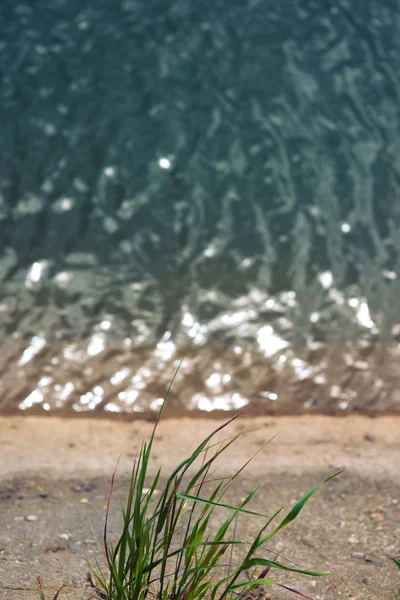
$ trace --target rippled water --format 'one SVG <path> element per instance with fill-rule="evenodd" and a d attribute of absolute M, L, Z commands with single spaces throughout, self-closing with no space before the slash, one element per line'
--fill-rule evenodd
<path fill-rule="evenodd" d="M 185 356 L 170 398 L 170 411 L 233 409 L 250 404 L 259 412 L 400 411 L 400 284 L 400 8 L 397 0 L 246 0 L 96 0 L 39 0 L 26 3 L 3 0 L 0 10 L 0 337 L 0 409 L 138 412 L 156 409 L 181 358 Z"/>

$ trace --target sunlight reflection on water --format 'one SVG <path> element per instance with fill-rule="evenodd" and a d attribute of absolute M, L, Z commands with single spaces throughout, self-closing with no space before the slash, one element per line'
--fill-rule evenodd
<path fill-rule="evenodd" d="M 330 7 L 313 2 L 218 2 L 205 4 L 160 0 L 155 7 L 144 0 L 116 3 L 100 0 L 89 7 L 63 0 L 42 2 L 43 20 L 28 2 L 5 1 L 0 41 L 0 113 L 3 141 L 0 148 L 0 409 L 143 413 L 156 410 L 183 356 L 170 398 L 171 412 L 233 410 L 249 405 L 262 412 L 379 412 L 400 410 L 400 305 L 400 220 L 398 211 L 400 151 L 398 6 L 376 0 Z"/>

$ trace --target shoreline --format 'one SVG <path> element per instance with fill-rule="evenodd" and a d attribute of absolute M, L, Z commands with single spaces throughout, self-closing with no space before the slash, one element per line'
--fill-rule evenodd
<path fill-rule="evenodd" d="M 166 406 L 163 413 L 162 420 L 205 420 L 209 421 L 226 420 L 243 410 L 243 418 L 251 419 L 260 418 L 305 418 L 322 417 L 340 419 L 359 417 L 372 419 L 388 417 L 400 417 L 400 406 L 394 409 L 379 411 L 358 408 L 351 412 L 339 409 L 335 410 L 329 409 L 324 410 L 311 408 L 307 409 L 299 407 L 298 411 L 281 408 L 267 409 L 262 405 L 254 402 L 240 409 L 234 410 L 213 409 L 209 411 L 197 409 L 188 409 L 176 406 L 170 407 Z M 45 412 L 40 406 L 25 410 L 7 407 L 0 410 L 0 418 L 41 418 L 46 419 L 57 418 L 64 419 L 103 420 L 121 422 L 155 422 L 159 412 L 155 410 L 146 410 L 135 412 L 122 411 L 118 412 L 99 410 L 78 411 L 71 408 L 53 409 Z"/>
<path fill-rule="evenodd" d="M 125 420 L 57 417 L 15 416 L 10 417 L 0 415 L 0 448 L 3 459 L 0 463 L 0 478 L 25 471 L 29 473 L 51 471 L 58 477 L 79 470 L 105 473 L 105 466 L 112 471 L 122 450 L 123 455 L 119 467 L 123 471 L 128 468 L 131 456 L 139 447 L 142 440 L 148 439 L 155 421 L 141 420 Z M 341 418 L 320 415 L 259 417 L 254 419 L 241 416 L 230 426 L 229 431 L 235 433 L 248 427 L 252 430 L 226 453 L 226 461 L 236 464 L 241 454 L 236 450 L 237 446 L 245 447 L 247 451 L 260 445 L 270 437 L 277 436 L 268 448 L 274 456 L 272 467 L 285 463 L 289 458 L 302 471 L 306 464 L 309 471 L 314 459 L 316 468 L 324 468 L 336 463 L 354 467 L 360 464 L 363 469 L 397 472 L 397 464 L 393 464 L 390 458 L 393 452 L 400 449 L 400 416 L 369 417 L 360 415 Z M 167 467 L 173 460 L 178 461 L 214 429 L 226 421 L 228 417 L 224 419 L 199 418 L 161 419 L 155 439 L 154 453 L 160 452 L 161 466 Z M 258 467 L 260 459 L 256 458 L 252 463 L 253 469 Z M 168 457 L 161 451 L 162 447 L 168 447 Z M 58 473 L 60 460 L 63 464 L 62 473 Z"/>

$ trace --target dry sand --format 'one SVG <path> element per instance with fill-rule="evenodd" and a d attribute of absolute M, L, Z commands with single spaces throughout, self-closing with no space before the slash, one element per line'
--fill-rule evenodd
<path fill-rule="evenodd" d="M 254 510 L 268 513 L 282 505 L 289 507 L 312 487 L 337 470 L 345 468 L 345 472 L 322 488 L 272 548 L 284 549 L 283 554 L 303 567 L 331 571 L 338 575 L 328 579 L 277 574 L 276 578 L 286 585 L 296 587 L 317 600 L 348 598 L 355 600 L 394 600 L 400 597 L 400 573 L 389 558 L 400 554 L 400 417 L 382 417 L 374 419 L 358 416 L 342 418 L 316 416 L 259 418 L 239 441 L 229 449 L 218 471 L 220 476 L 230 474 L 269 438 L 281 432 L 254 460 L 245 473 L 232 487 L 230 502 L 238 501 L 258 483 L 264 484 L 254 503 Z M 100 538 L 110 477 L 121 450 L 125 453 L 121 459 L 111 515 L 110 536 L 117 534 L 119 522 L 119 500 L 124 500 L 127 478 L 134 456 L 143 438 L 148 437 L 153 424 L 142 421 L 125 422 L 118 420 L 15 416 L 0 418 L 0 599 L 12 600 L 37 598 L 35 582 L 39 574 L 44 580 L 50 596 L 60 584 L 68 583 L 63 598 L 88 598 L 91 590 L 85 587 L 85 577 L 88 569 L 84 558 L 91 560 L 98 552 L 91 526 Z M 152 469 L 161 466 L 165 475 L 222 421 L 208 419 L 167 419 L 160 423 L 155 442 Z M 277 589 L 267 590 L 270 598 L 276 600 L 298 597 Z M 247 427 L 251 422 L 243 418 L 230 425 L 231 433 Z M 248 523 L 247 535 L 251 536 L 257 525 L 254 521 Z"/>

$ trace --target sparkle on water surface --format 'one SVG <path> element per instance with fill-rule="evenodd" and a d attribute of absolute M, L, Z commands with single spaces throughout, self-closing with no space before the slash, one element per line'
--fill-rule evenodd
<path fill-rule="evenodd" d="M 161 0 L 156 10 L 145 0 L 111 3 L 101 0 L 89 8 L 71 2 L 44 0 L 42 21 L 28 2 L 6 2 L 5 25 L 0 35 L 0 112 L 4 124 L 0 166 L 0 330 L 2 335 L 0 405 L 49 411 L 67 407 L 77 411 L 140 412 L 156 409 L 183 356 L 170 401 L 175 410 L 235 410 L 256 402 L 266 411 L 386 409 L 399 407 L 400 313 L 399 305 L 400 223 L 396 199 L 399 194 L 400 119 L 398 109 L 398 7 L 374 0 L 331 7 L 312 2 L 276 3 L 260 2 L 198 4 Z"/>

